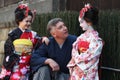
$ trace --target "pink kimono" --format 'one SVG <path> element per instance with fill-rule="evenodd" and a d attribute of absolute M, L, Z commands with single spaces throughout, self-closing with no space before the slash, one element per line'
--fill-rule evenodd
<path fill-rule="evenodd" d="M 88 31 L 80 35 L 77 39 L 73 44 L 72 54 L 72 58 L 68 64 L 67 67 L 69 68 L 70 74 L 70 80 L 99 80 L 98 73 L 98 68 L 99 58 L 102 50 L 103 44 L 103 42 L 101 38 L 99 38 L 98 33 L 99 32 L 97 32 L 93 30 L 94 31 Z M 79 50 L 80 48 L 80 52 Z"/>

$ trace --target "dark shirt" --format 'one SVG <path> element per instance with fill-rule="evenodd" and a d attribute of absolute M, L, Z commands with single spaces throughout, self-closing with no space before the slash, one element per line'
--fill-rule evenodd
<path fill-rule="evenodd" d="M 65 41 L 61 49 L 58 44 L 53 37 L 50 37 L 50 42 L 48 46 L 44 44 L 40 46 L 37 50 L 33 52 L 31 60 L 31 67 L 33 71 L 35 71 L 41 66 L 45 65 L 44 63 L 47 58 L 51 58 L 56 61 L 59 65 L 60 67 L 60 71 L 65 73 L 69 73 L 69 71 L 67 67 L 66 67 L 71 58 L 72 45 L 75 40 L 76 40 L 76 36 L 70 35 L 69 35 Z"/>

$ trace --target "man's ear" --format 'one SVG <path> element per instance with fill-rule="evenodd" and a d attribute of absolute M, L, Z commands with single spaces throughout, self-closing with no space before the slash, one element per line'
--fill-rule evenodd
<path fill-rule="evenodd" d="M 55 31 L 51 31 L 50 34 L 54 37 L 56 37 L 56 35 Z"/>

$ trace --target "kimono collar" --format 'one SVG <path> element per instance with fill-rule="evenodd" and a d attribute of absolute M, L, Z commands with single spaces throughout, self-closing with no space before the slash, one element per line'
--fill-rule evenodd
<path fill-rule="evenodd" d="M 19 27 L 19 29 L 23 32 L 30 32 L 32 31 L 28 29 L 24 30 L 23 29 Z"/>
<path fill-rule="evenodd" d="M 19 27 L 19 29 L 23 32 L 25 32 L 25 30 L 23 30 L 23 29 Z"/>

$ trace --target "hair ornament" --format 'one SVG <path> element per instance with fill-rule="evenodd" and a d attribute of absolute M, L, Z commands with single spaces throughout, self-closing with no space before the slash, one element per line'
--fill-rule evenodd
<path fill-rule="evenodd" d="M 36 13 L 37 12 L 36 9 L 33 9 L 32 12 L 33 16 L 32 23 L 34 21 Z"/>
<path fill-rule="evenodd" d="M 20 1 L 18 8 L 23 9 L 25 9 L 25 15 L 27 18 L 28 14 L 29 10 L 30 10 L 28 6 L 28 3 L 25 3 L 23 0 L 21 3 Z"/>
<path fill-rule="evenodd" d="M 81 18 L 81 20 L 84 16 L 85 12 L 86 12 L 92 7 L 88 2 L 86 5 L 85 3 L 84 9 L 83 7 L 80 11 L 79 18 Z"/>

